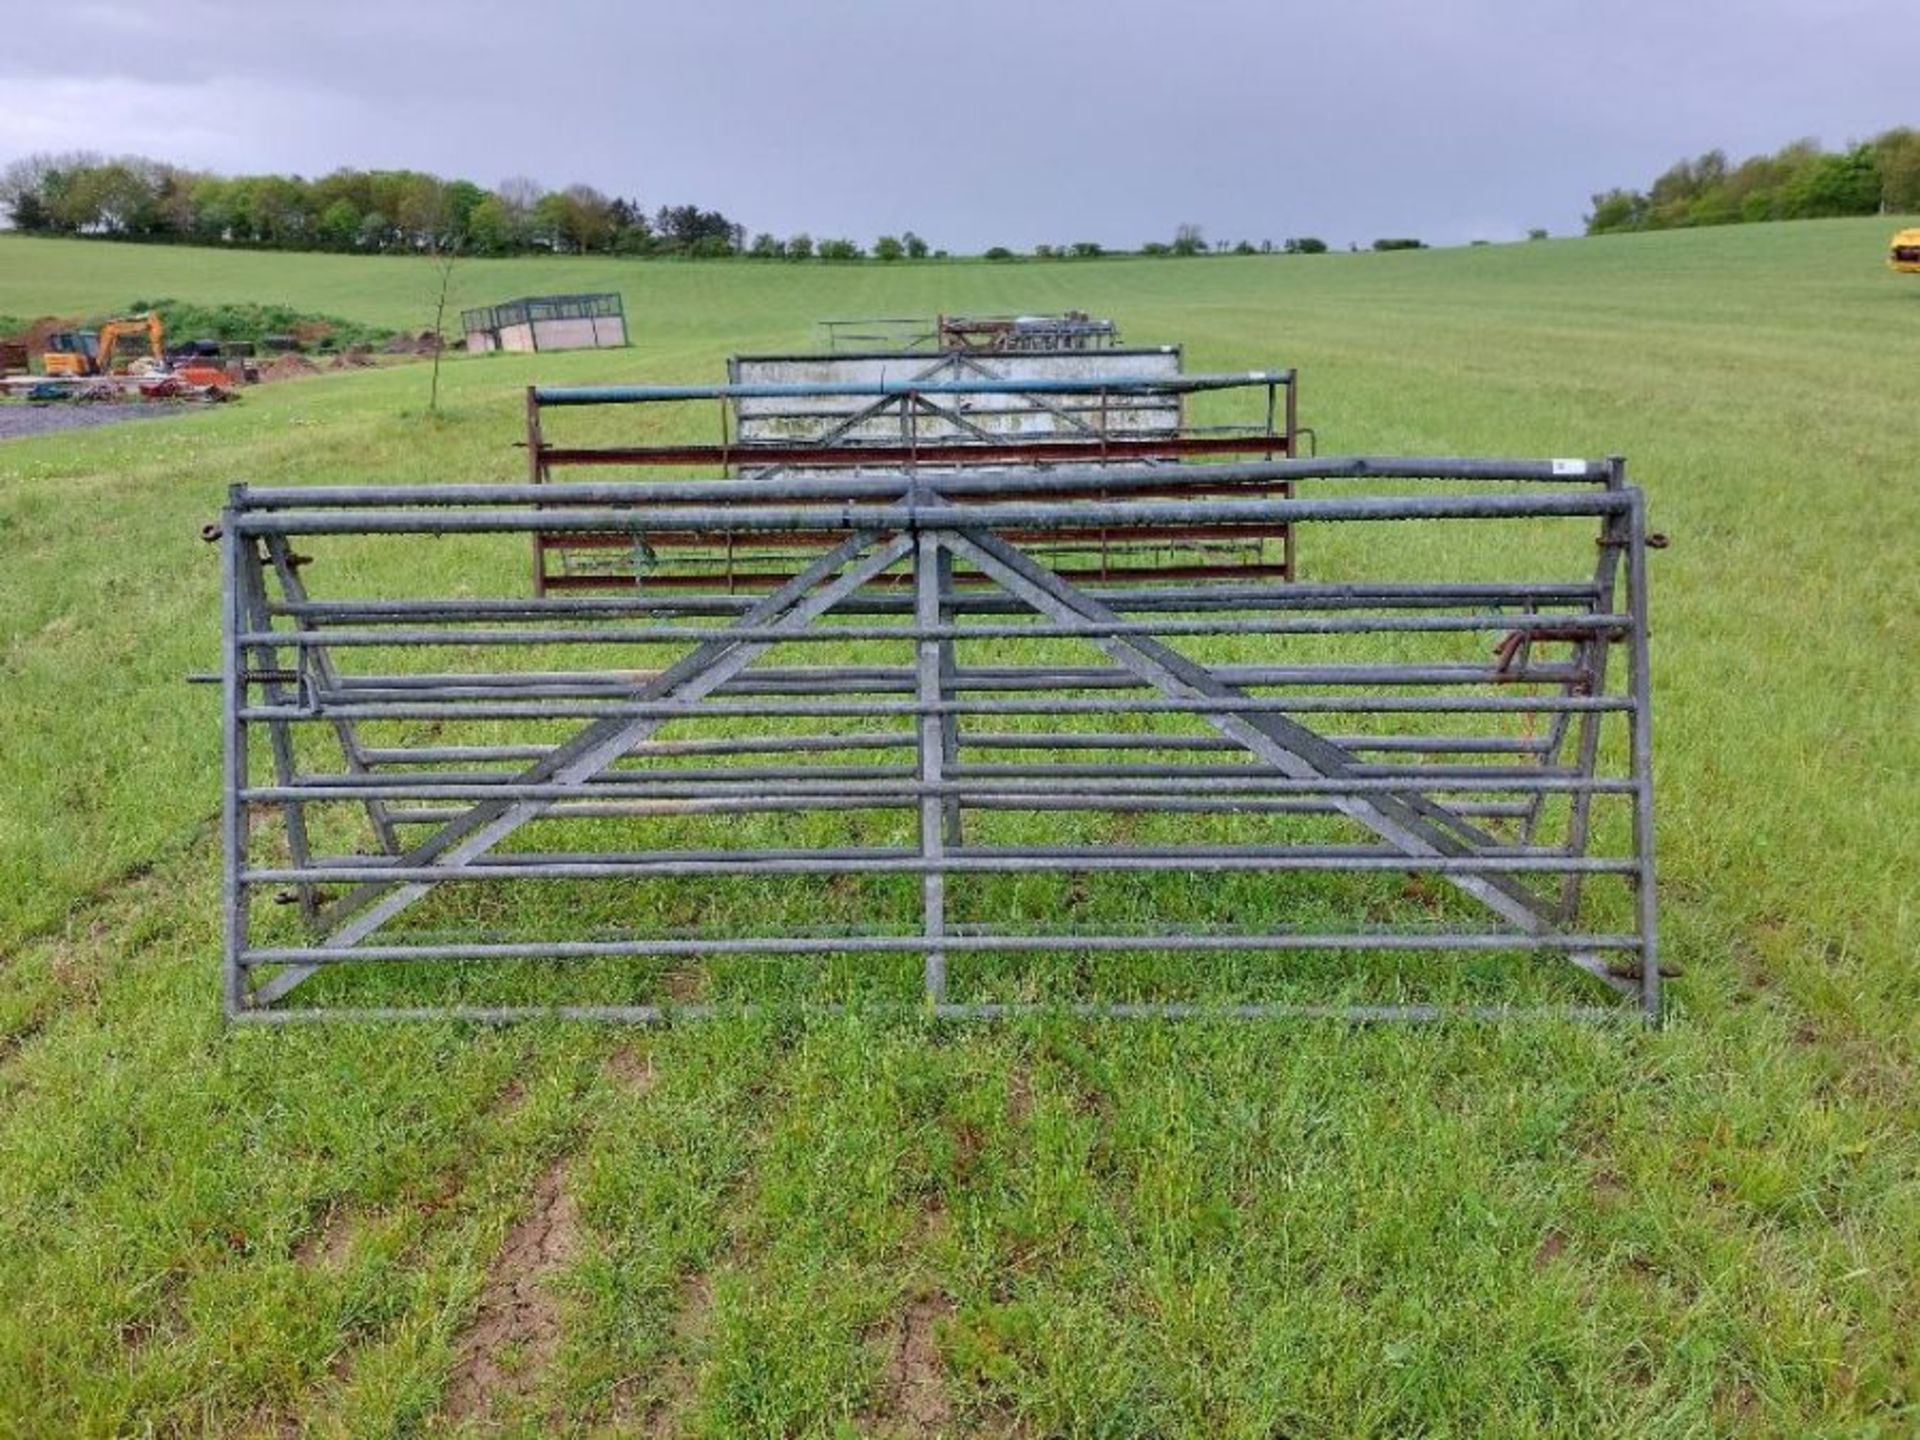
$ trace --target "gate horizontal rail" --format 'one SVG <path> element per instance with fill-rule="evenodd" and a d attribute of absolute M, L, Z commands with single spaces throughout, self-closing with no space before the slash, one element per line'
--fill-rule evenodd
<path fill-rule="evenodd" d="M 577 486 L 235 488 L 223 518 L 226 1008 L 235 1020 L 563 1016 L 645 1021 L 716 1012 L 645 995 L 667 961 L 735 958 L 873 967 L 874 1004 L 905 1003 L 893 959 L 917 957 L 919 1005 L 942 1017 L 994 1017 L 1036 1006 L 1100 1015 L 1325 1015 L 1372 1021 L 1545 1012 L 1582 1018 L 1658 1013 L 1643 499 L 1620 462 L 1346 458 L 1218 467 L 1236 485 L 1372 482 L 1394 493 L 1248 500 L 1217 494 L 1218 473 L 1101 471 L 1097 497 L 1068 499 L 1055 476 L 976 473 Z M 643 587 L 619 598 L 467 596 L 499 536 L 548 533 L 559 522 L 648 532 L 663 521 L 711 532 L 805 535 L 795 573 L 765 595 Z M 1056 526 L 1146 534 L 1169 519 L 1223 527 L 1322 526 L 1352 578 L 1304 585 L 1078 583 L 1041 559 Z M 1134 957 L 1146 996 L 1046 995 L 1061 972 L 1004 969 L 1016 957 Z M 1201 959 L 1342 954 L 1338 1004 L 1294 993 L 1328 972 L 1212 970 Z M 1477 957 L 1505 956 L 1538 993 L 1489 1006 Z M 315 599 L 307 583 L 349 553 L 357 583 L 399 592 Z M 395 544 L 413 535 L 447 536 L 452 564 L 435 567 Z M 791 917 L 846 914 L 853 926 L 824 935 Z M 1212 1000 L 1161 994 L 1197 982 Z"/>

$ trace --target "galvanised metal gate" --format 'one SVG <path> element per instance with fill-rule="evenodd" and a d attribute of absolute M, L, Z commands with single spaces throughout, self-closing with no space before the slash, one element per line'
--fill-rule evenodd
<path fill-rule="evenodd" d="M 647 1022 L 785 1000 L 928 1005 L 943 1016 L 993 1016 L 1041 1006 L 1112 1015 L 1303 1014 L 1389 1019 L 1544 1010 L 1586 1018 L 1657 1011 L 1644 503 L 1620 462 L 1333 458 L 1207 468 L 1204 493 L 1181 499 L 1164 467 L 1102 468 L 1077 500 L 1071 472 L 847 476 L 585 485 L 235 489 L 224 517 L 227 1012 L 238 1021 L 454 1016 L 496 1022 L 541 1015 Z M 811 561 L 760 594 L 643 585 L 623 595 L 488 596 L 530 534 L 661 530 L 811 538 Z M 1035 559 L 1029 539 L 1069 528 L 1312 527 L 1327 578 L 1292 585 L 1071 582 Z M 727 993 L 690 996 L 703 975 Z"/>

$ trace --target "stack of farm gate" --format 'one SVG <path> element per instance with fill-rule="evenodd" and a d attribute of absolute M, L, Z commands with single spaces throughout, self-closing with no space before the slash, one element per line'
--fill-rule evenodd
<path fill-rule="evenodd" d="M 1178 349 L 919 354 L 892 353 L 736 357 L 726 385 L 530 389 L 526 400 L 529 477 L 538 484 L 583 467 L 653 473 L 688 468 L 763 480 L 791 473 L 937 473 L 958 467 L 1013 472 L 1153 463 L 1169 467 L 1169 493 L 1206 494 L 1206 478 L 1172 472 L 1218 460 L 1291 458 L 1300 452 L 1296 377 L 1290 369 L 1217 375 L 1183 375 Z M 631 536 L 554 529 L 534 536 L 535 592 L 601 590 L 665 583 L 680 567 L 660 563 L 664 552 L 704 557 L 708 582 L 739 590 L 774 583 L 791 574 L 795 541 L 721 539 L 718 531 L 682 532 L 661 528 L 636 547 Z M 1248 581 L 1292 578 L 1294 552 L 1287 527 L 1222 529 L 1186 524 L 1117 534 L 1097 527 L 1068 528 L 1047 537 L 1049 553 L 1072 574 L 1109 578 L 1228 576 Z M 651 414 L 636 430 L 704 402 L 720 405 L 717 444 L 568 443 L 553 436 L 553 411 L 606 413 L 611 407 L 641 407 Z M 1059 500 L 1099 494 L 1096 483 L 1054 493 Z M 1219 407 L 1202 418 L 1190 412 L 1190 401 Z M 1267 493 L 1287 499 L 1289 481 L 1276 480 Z"/>
<path fill-rule="evenodd" d="M 734 478 L 235 491 L 224 519 L 227 1009 L 240 1020 L 456 1015 L 493 1021 L 547 1013 L 639 1021 L 704 1014 L 741 996 L 928 1005 L 944 1016 L 997 1016 L 1041 1004 L 1109 1014 L 1302 1013 L 1389 1019 L 1538 1007 L 1587 1016 L 1656 1010 L 1644 505 L 1619 462 L 1301 459 L 997 468 L 1004 432 L 974 441 L 996 464 L 812 469 L 807 445 L 764 451 L 736 435 L 722 458 Z M 1115 578 L 1061 538 L 1092 535 L 1146 553 L 1171 529 L 1229 537 L 1311 536 L 1314 582 L 1178 569 Z M 615 536 L 655 559 L 616 590 L 552 584 L 530 598 L 502 581 L 531 537 Z M 887 383 L 837 399 L 946 401 L 978 391 Z M 785 400 L 778 387 L 739 386 L 702 398 Z M 715 547 L 762 555 L 751 571 L 711 564 Z M 599 401 L 646 403 L 658 392 L 600 392 Z M 1108 397 L 1194 393 L 1104 386 Z M 535 466 L 573 462 L 536 446 Z"/>

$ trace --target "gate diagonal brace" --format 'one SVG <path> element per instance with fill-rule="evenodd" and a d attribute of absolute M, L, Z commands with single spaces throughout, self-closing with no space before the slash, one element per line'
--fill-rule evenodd
<path fill-rule="evenodd" d="M 865 532 L 843 543 L 741 617 L 736 628 L 800 630 L 913 552 L 912 538 L 896 535 L 862 558 L 878 537 Z M 480 803 L 411 850 L 399 863 L 414 867 L 429 865 L 453 871 L 463 868 L 559 802 L 557 798 Z M 521 773 L 520 781 L 582 788 L 668 723 L 672 717 L 649 716 L 636 718 L 614 717 L 590 725 L 573 740 Z M 629 697 L 633 702 L 695 701 L 733 679 L 776 642 L 707 641 Z M 360 943 L 430 892 L 434 881 L 380 882 L 366 882 L 342 902 L 335 914 L 352 914 L 319 943 L 322 949 L 347 949 Z M 249 1003 L 259 1008 L 274 1004 L 316 972 L 317 965 L 292 965 L 250 992 Z M 857 560 L 836 579 L 827 578 Z"/>
<path fill-rule="evenodd" d="M 1078 621 L 1124 628 L 1122 618 L 988 532 L 969 527 L 948 532 L 942 543 L 1044 616 L 1063 623 Z M 1293 779 L 1350 779 L 1356 755 L 1281 713 L 1205 713 L 1205 720 Z M 1332 805 L 1411 857 L 1472 856 L 1474 847 L 1441 827 L 1449 821 L 1458 829 L 1474 828 L 1424 796 L 1333 796 Z M 1249 699 L 1245 691 L 1217 680 L 1206 668 L 1159 642 L 1136 634 L 1092 637 L 1099 649 L 1170 698 Z M 1528 935 L 1545 936 L 1557 930 L 1547 903 L 1504 876 L 1448 873 L 1443 878 Z M 1623 995 L 1637 994 L 1636 985 L 1609 972 L 1601 957 L 1574 953 L 1571 962 Z"/>

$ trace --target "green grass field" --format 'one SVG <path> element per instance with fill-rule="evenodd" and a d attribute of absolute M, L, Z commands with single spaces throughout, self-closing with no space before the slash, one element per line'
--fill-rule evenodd
<path fill-rule="evenodd" d="M 629 351 L 448 360 L 437 421 L 418 365 L 260 386 L 231 408 L 0 446 L 0 1435 L 542 1434 L 1147 1436 L 1908 1435 L 1920 1430 L 1920 609 L 1920 283 L 1879 263 L 1893 220 L 1806 223 L 1378 256 L 848 267 L 504 261 L 459 266 L 455 306 L 544 291 L 620 288 L 637 344 Z M 1654 559 L 1657 768 L 1669 1017 L 1663 1028 L 1032 1023 L 955 1031 L 916 1021 L 731 1021 L 655 1033 L 549 1026 L 228 1032 L 218 1019 L 215 695 L 182 679 L 216 666 L 216 555 L 197 538 L 230 484 L 519 478 L 519 389 L 531 380 L 716 379 L 730 351 L 809 346 L 816 317 L 1073 307 L 1118 317 L 1130 341 L 1183 340 L 1192 369 L 1294 364 L 1322 452 L 1627 455 L 1673 545 Z M 406 329 L 431 319 L 429 267 L 404 260 L 219 253 L 0 238 L 0 315 L 106 311 L 141 295 L 276 303 Z"/>

